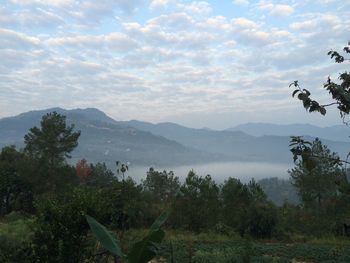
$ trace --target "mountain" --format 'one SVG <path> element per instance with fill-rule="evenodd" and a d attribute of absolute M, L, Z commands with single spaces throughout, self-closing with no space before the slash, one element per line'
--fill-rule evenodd
<path fill-rule="evenodd" d="M 67 116 L 68 121 L 72 122 L 87 121 L 98 121 L 112 124 L 117 122 L 109 117 L 104 113 L 98 110 L 93 108 L 81 109 L 67 110 L 60 108 L 51 108 L 51 109 L 31 111 L 17 115 L 17 116 L 0 119 L 0 143 L 5 143 L 12 142 L 23 141 L 23 137 L 28 131 L 31 127 L 40 125 L 40 121 L 43 115 L 47 113 L 55 111 L 63 115 Z"/>
<path fill-rule="evenodd" d="M 155 124 L 133 120 L 126 122 L 118 122 L 122 125 L 134 127 L 141 130 L 148 131 L 152 133 L 178 142 L 189 147 L 202 151 L 225 156 L 230 160 L 243 161 L 287 162 L 291 162 L 291 154 L 289 151 L 289 136 L 277 136 L 273 135 L 253 136 L 241 131 L 220 131 L 204 129 L 195 129 L 189 128 L 173 123 L 163 123 Z M 342 157 L 346 155 L 350 148 L 350 143 L 339 142 L 328 140 L 322 140 L 325 144 L 329 146 L 331 150 L 338 152 Z M 305 138 L 312 140 L 310 136 Z"/>
<path fill-rule="evenodd" d="M 310 136 L 322 138 L 330 140 L 350 142 L 349 135 L 350 137 L 350 128 L 346 125 L 338 125 L 327 127 L 320 127 L 308 124 L 297 124 L 281 125 L 265 123 L 249 123 L 232 127 L 234 128 L 226 129 L 229 131 L 241 131 L 253 136 L 273 135 L 282 136 L 290 136 L 295 135 L 306 136 Z"/>
<path fill-rule="evenodd" d="M 0 146 L 14 144 L 19 147 L 23 147 L 23 138 L 30 128 L 34 126 L 38 126 L 43 115 L 49 112 L 55 111 L 67 117 L 67 123 L 75 125 L 76 129 L 81 131 L 81 135 L 79 139 L 79 145 L 76 150 L 72 153 L 72 161 L 74 163 L 80 159 L 84 158 L 92 162 L 105 162 L 111 165 L 117 160 L 137 165 L 174 165 L 203 162 L 207 162 L 211 160 L 215 160 L 215 156 L 210 154 L 186 147 L 176 142 L 154 134 L 131 127 L 120 124 L 99 110 L 90 108 L 86 109 L 65 110 L 60 108 L 53 108 L 45 110 L 26 112 L 14 117 L 0 119 Z"/>
<path fill-rule="evenodd" d="M 118 160 L 136 165 L 152 166 L 154 165 L 166 167 L 180 165 L 226 161 L 260 161 L 272 163 L 291 163 L 292 157 L 289 148 L 289 137 L 272 135 L 256 136 L 250 135 L 242 131 L 233 131 L 229 130 L 221 131 L 206 129 L 194 129 L 171 123 L 164 123 L 154 124 L 135 120 L 129 121 L 117 121 L 109 117 L 104 113 L 94 108 L 69 110 L 58 108 L 46 109 L 48 110 L 26 112 L 14 117 L 0 119 L 0 146 L 12 144 L 23 147 L 23 138 L 30 128 L 39 125 L 42 116 L 49 112 L 56 111 L 66 116 L 68 124 L 74 124 L 77 130 L 82 131 L 79 140 L 79 145 L 73 153 L 71 162 L 75 163 L 80 159 L 84 158 L 91 162 L 105 162 L 111 166 Z M 330 149 L 337 152 L 342 156 L 346 156 L 350 148 L 350 143 L 326 140 L 319 136 Z M 306 137 L 311 140 L 311 137 Z"/>

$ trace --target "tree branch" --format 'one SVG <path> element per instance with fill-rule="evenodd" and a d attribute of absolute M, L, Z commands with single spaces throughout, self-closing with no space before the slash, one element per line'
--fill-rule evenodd
<path fill-rule="evenodd" d="M 334 105 L 339 105 L 339 102 L 334 102 L 332 103 L 320 105 L 322 107 L 326 107 Z"/>
<path fill-rule="evenodd" d="M 350 162 L 346 160 L 342 160 L 338 158 L 336 158 L 321 156 L 312 154 L 311 156 L 313 157 L 325 159 L 339 162 L 347 164 L 350 164 Z"/>

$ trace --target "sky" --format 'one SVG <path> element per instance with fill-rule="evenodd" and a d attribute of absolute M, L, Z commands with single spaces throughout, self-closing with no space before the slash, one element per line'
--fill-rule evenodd
<path fill-rule="evenodd" d="M 153 122 L 171 121 L 191 127 L 203 127 L 222 129 L 246 122 L 295 123 L 310 123 L 322 126 L 342 123 L 336 110 L 330 110 L 325 117 L 315 114 L 307 114 L 299 101 L 291 97 L 292 89 L 289 84 L 298 79 L 302 87 L 309 89 L 320 102 L 329 102 L 329 96 L 322 86 L 328 77 L 337 78 L 340 71 L 349 70 L 349 65 L 334 64 L 327 55 L 328 50 L 341 50 L 350 39 L 350 0 L 304 0 L 268 1 L 236 0 L 232 1 L 138 0 L 16 0 L 0 1 L 0 118 L 31 110 L 59 107 L 68 109 L 93 107 L 101 110 L 118 121 L 134 119 Z"/>

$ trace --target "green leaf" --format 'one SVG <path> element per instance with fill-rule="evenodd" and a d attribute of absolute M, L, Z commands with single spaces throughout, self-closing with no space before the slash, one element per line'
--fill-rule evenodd
<path fill-rule="evenodd" d="M 311 104 L 311 100 L 307 98 L 304 100 L 303 101 L 303 105 L 305 109 L 309 109 Z"/>
<path fill-rule="evenodd" d="M 169 215 L 169 213 L 167 212 L 163 212 L 155 221 L 150 228 L 150 231 L 156 231 L 164 224 L 167 219 Z"/>
<path fill-rule="evenodd" d="M 303 90 L 307 95 L 308 96 L 312 95 L 311 94 L 307 89 L 303 89 Z"/>
<path fill-rule="evenodd" d="M 327 114 L 326 113 L 326 109 L 324 107 L 320 107 L 319 110 L 319 112 L 323 115 Z"/>
<path fill-rule="evenodd" d="M 293 97 L 299 92 L 301 91 L 297 89 L 293 91 L 292 96 Z"/>
<path fill-rule="evenodd" d="M 168 212 L 163 212 L 155 221 L 150 228 L 150 232 L 148 234 L 144 239 L 139 242 L 135 243 L 131 249 L 128 255 L 128 259 L 129 263 L 145 263 L 149 261 L 154 258 L 157 254 L 157 245 L 161 243 L 165 235 L 164 231 L 160 229 L 160 228 L 168 218 L 169 214 Z"/>
<path fill-rule="evenodd" d="M 298 95 L 298 99 L 304 101 L 309 98 L 308 97 L 305 93 L 299 93 Z"/>
<path fill-rule="evenodd" d="M 307 156 L 309 157 L 304 158 L 306 157 L 303 157 L 303 164 L 305 168 L 309 171 L 313 170 L 317 165 L 317 161 L 312 157 L 311 157 Z"/>
<path fill-rule="evenodd" d="M 96 238 L 106 250 L 119 257 L 123 257 L 123 254 L 120 247 L 118 240 L 112 235 L 108 229 L 107 229 L 93 218 L 87 215 L 85 215 L 85 216 L 93 234 Z"/>
<path fill-rule="evenodd" d="M 289 86 L 289 87 L 293 86 L 298 87 L 299 85 L 298 86 L 298 81 L 296 81 L 292 82 Z"/>
<path fill-rule="evenodd" d="M 142 241 L 135 243 L 131 249 L 130 253 L 128 255 L 128 262 L 131 263 L 146 263 L 154 258 L 157 254 L 158 244 L 160 244 L 163 239 L 165 235 L 164 231 L 160 229 L 156 230 L 158 231 L 153 231 L 148 234 Z"/>

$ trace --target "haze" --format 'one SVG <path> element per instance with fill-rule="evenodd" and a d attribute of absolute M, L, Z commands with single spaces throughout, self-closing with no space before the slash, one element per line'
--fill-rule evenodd
<path fill-rule="evenodd" d="M 171 167 L 153 167 L 157 170 L 173 171 L 175 175 L 179 177 L 181 181 L 184 181 L 189 171 L 193 170 L 197 173 L 202 176 L 209 174 L 217 183 L 222 183 L 230 177 L 239 178 L 243 183 L 248 183 L 253 178 L 256 180 L 260 180 L 264 178 L 277 177 L 281 179 L 288 179 L 289 177 L 287 171 L 292 168 L 292 165 L 284 164 L 267 163 L 259 162 L 218 162 L 216 163 L 201 164 L 191 165 L 187 165 Z M 146 174 L 150 167 L 134 166 L 136 167 L 130 167 L 130 172 L 127 173 L 136 181 L 140 182 L 146 178 Z"/>

